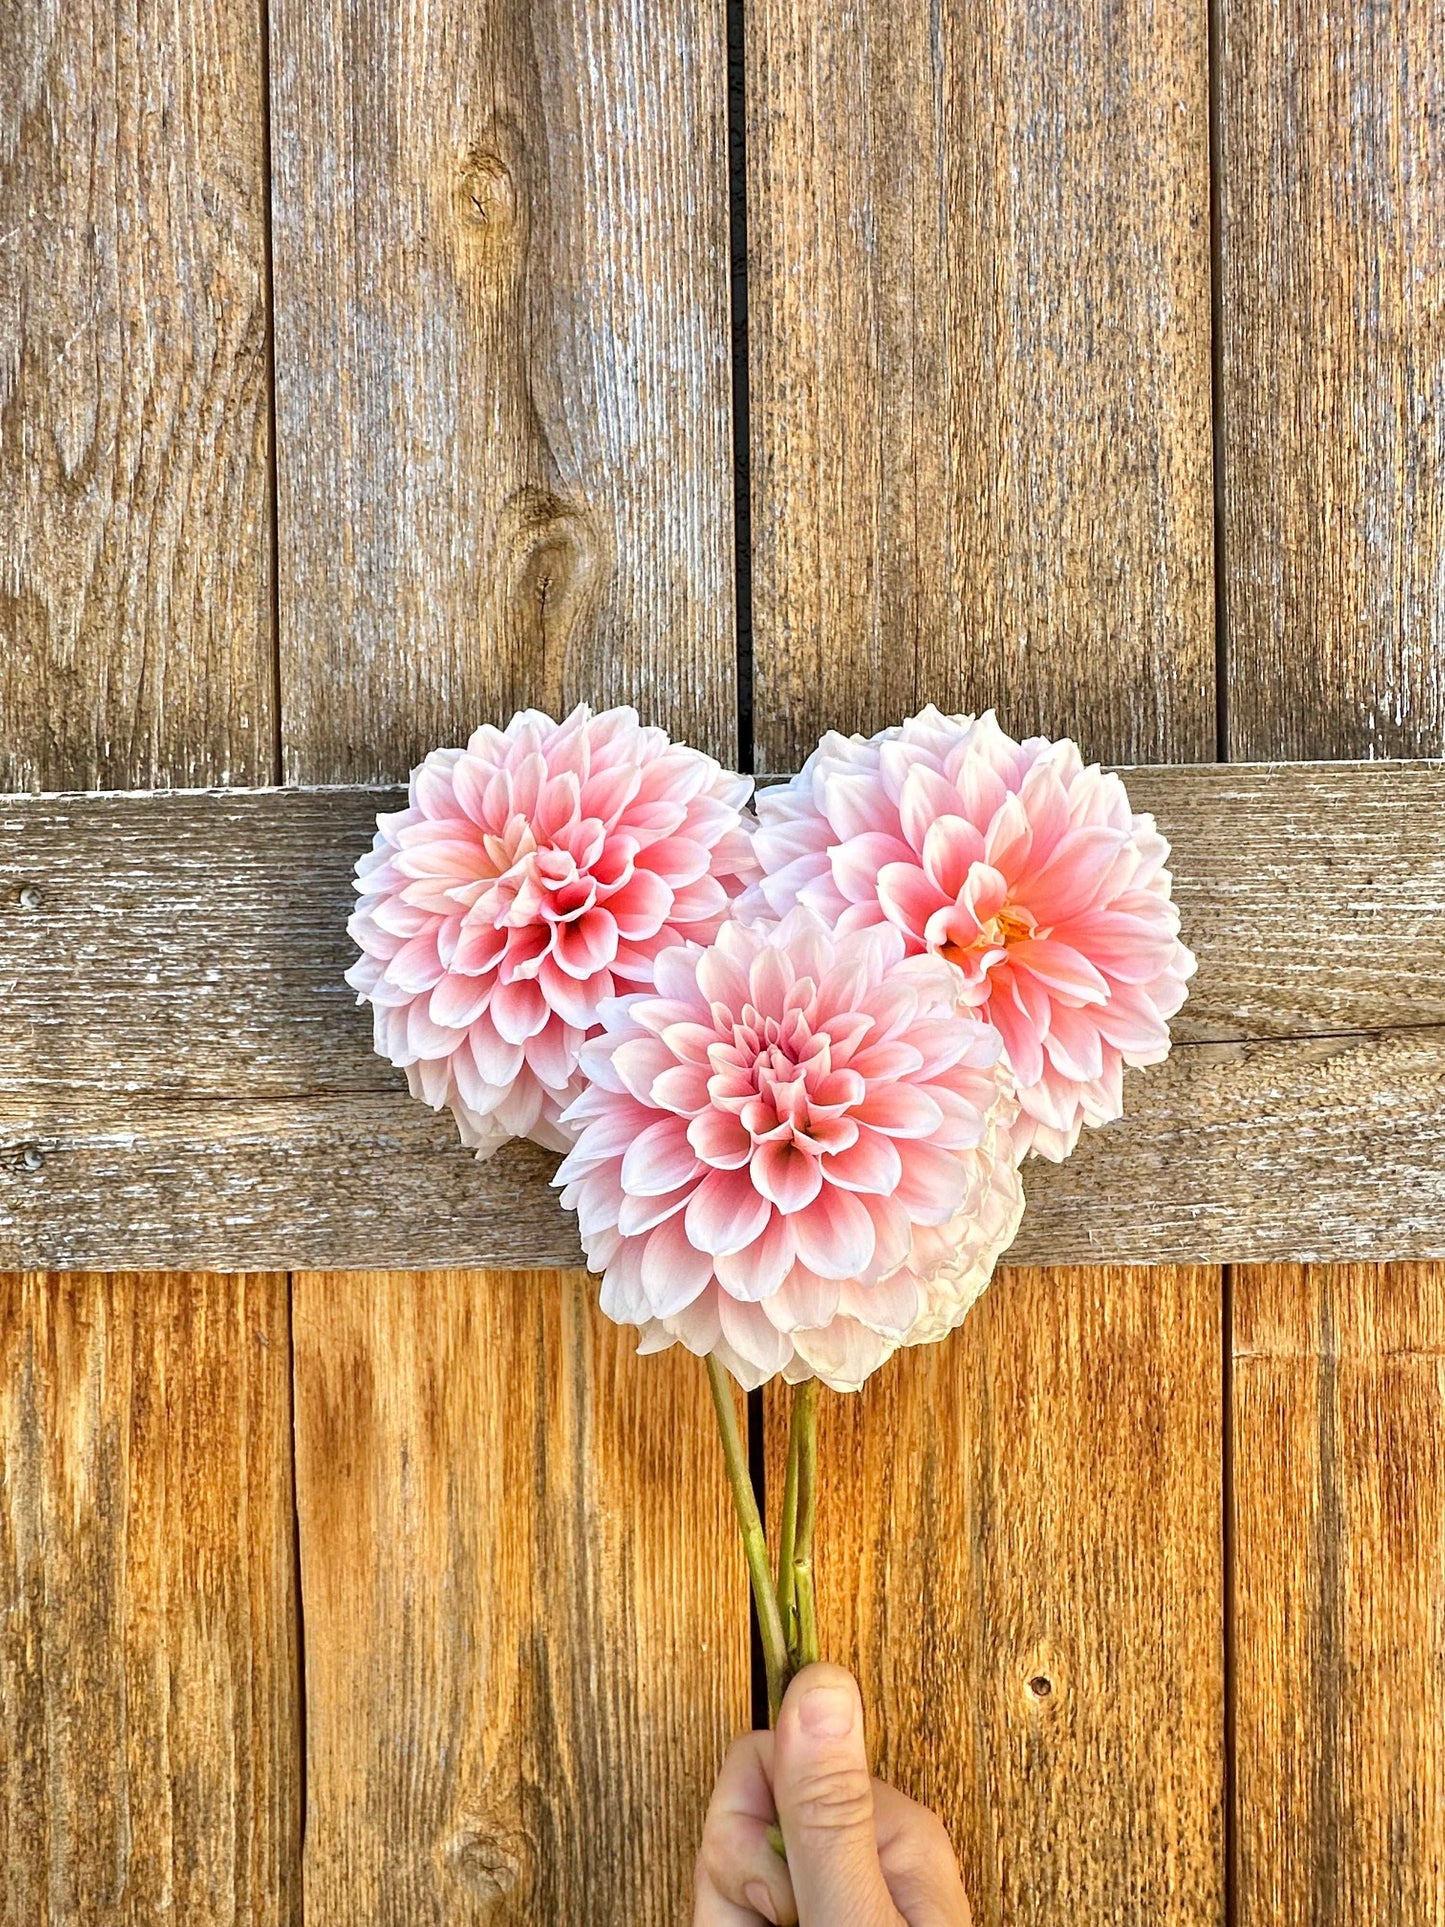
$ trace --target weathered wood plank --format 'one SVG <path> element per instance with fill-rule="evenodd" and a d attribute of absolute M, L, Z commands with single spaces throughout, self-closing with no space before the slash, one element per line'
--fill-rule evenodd
<path fill-rule="evenodd" d="M 1207 63 L 1204 12 L 1181 4 L 1081 8 L 1016 0 L 809 4 L 762 0 L 747 11 L 749 274 L 757 744 L 760 762 L 782 768 L 826 727 L 876 729 L 932 700 L 951 710 L 997 705 L 1007 728 L 1077 736 L 1090 754 L 1132 761 L 1212 758 L 1215 740 L 1211 521 Z"/>
<path fill-rule="evenodd" d="M 570 0 L 544 11 L 518 0 L 409 13 L 337 0 L 277 0 L 272 9 L 281 658 L 286 779 L 396 780 L 435 745 L 523 705 L 638 700 L 651 719 L 702 745 L 731 742 L 735 720 L 723 23 L 674 6 Z"/>
<path fill-rule="evenodd" d="M 747 1661 L 741 1567 L 723 1479 L 713 1461 L 706 1378 L 692 1357 L 635 1358 L 629 1335 L 598 1320 L 587 1280 L 550 1273 L 497 1275 L 298 1276 L 297 1381 L 303 1577 L 309 1679 L 307 1919 L 402 1923 L 681 1922 L 719 1734 L 738 1721 Z"/>
<path fill-rule="evenodd" d="M 370 1022 L 342 978 L 355 953 L 346 935 L 353 861 L 369 844 L 377 810 L 396 807 L 400 791 L 339 788 L 143 796 L 85 795 L 0 800 L 0 1088 L 39 1099 L 160 1094 L 234 1099 L 396 1090 L 400 1079 L 370 1052 Z M 1222 1042 L 1378 1032 L 1445 1022 L 1445 764 L 1155 767 L 1126 771 L 1135 805 L 1151 809 L 1173 844 L 1177 902 L 1201 967 L 1173 1029 L 1184 1042 Z"/>
<path fill-rule="evenodd" d="M 1445 398 L 1442 393 L 1445 172 L 1439 164 L 1438 133 L 1445 94 L 1445 16 L 1437 0 L 1394 0 L 1364 8 L 1342 0 L 1222 0 L 1220 87 L 1223 500 L 1228 611 L 1228 731 L 1231 754 L 1241 757 L 1440 755 L 1445 743 Z"/>
<path fill-rule="evenodd" d="M 1222 1780 L 1221 1576 L 1217 1485 L 1200 1472 L 1219 1465 L 1219 1307 L 1218 1274 L 1206 1268 L 1040 1271 L 1008 1267 L 951 1340 L 894 1357 L 857 1397 L 824 1396 L 820 1416 L 820 1613 L 828 1652 L 858 1669 L 873 1727 L 875 1770 L 936 1807 L 958 1843 L 978 1924 L 1221 1920 L 1221 1835 L 1200 1794 Z M 786 1442 L 781 1402 L 772 1406 L 770 1481 L 777 1490 Z"/>
<path fill-rule="evenodd" d="M 0 1916 L 7 1922 L 146 1927 L 167 1917 L 204 1927 L 291 1927 L 300 1919 L 300 1791 L 287 1282 L 284 1276 L 215 1279 L 138 1274 L 123 1278 L 0 1276 L 0 1803 Z"/>
<path fill-rule="evenodd" d="M 1235 1282 L 1234 1374 L 1238 1783 L 1238 1919 L 1249 1927 L 1309 1927 L 1357 1921 L 1396 1927 L 1445 1918 L 1445 1677 L 1445 1271 L 1425 1266 L 1242 1269 Z"/>
<path fill-rule="evenodd" d="M 1445 624 L 1438 584 L 1445 561 L 1445 418 L 1439 405 L 1445 192 L 1430 149 L 1445 101 L 1445 21 L 1431 0 L 1358 8 L 1228 0 L 1219 10 L 1224 514 L 1230 750 L 1246 756 L 1438 754 L 1445 739 Z M 1441 1760 L 1445 1753 L 1445 1553 L 1441 1364 L 1445 1269 L 1358 1267 L 1345 1271 L 1243 1270 L 1235 1280 L 1233 1424 L 1237 1915 L 1241 1927 L 1329 1927 L 1355 1919 L 1397 1927 L 1445 1914 Z M 1377 1097 L 1369 1077 L 1340 1098 L 1368 1122 Z M 1360 1256 L 1395 1256 L 1387 1240 Z"/>
<path fill-rule="evenodd" d="M 479 1167 L 370 1048 L 370 1024 L 343 983 L 349 866 L 387 792 L 340 790 L 11 800 L 0 807 L 10 837 L 0 851 L 0 960 L 6 992 L 0 1031 L 0 1251 L 11 1264 L 168 1263 L 182 1266 L 575 1263 L 575 1237 L 546 1190 L 550 1159 L 518 1146 Z M 1202 963 L 1170 1062 L 1130 1080 L 1126 1120 L 1088 1138 L 1062 1170 L 1034 1163 L 1019 1255 L 1033 1262 L 1435 1255 L 1445 1250 L 1441 1143 L 1445 1120 L 1445 765 L 1138 769 L 1128 780 L 1175 840 L 1179 902 Z M 1385 1008 L 1377 959 L 1387 945 L 1393 957 Z"/>
<path fill-rule="evenodd" d="M 286 778 L 401 780 L 424 752 L 524 703 L 633 700 L 654 720 L 730 760 L 735 749 L 724 16 L 671 3 L 501 0 L 432 9 L 277 0 L 271 16 L 275 162 L 281 653 Z M 305 1882 L 308 1927 L 482 1919 L 673 1923 L 707 1774 L 748 1704 L 743 1595 L 697 1383 L 626 1358 L 577 1279 L 342 1280 L 296 1277 L 298 1476 L 310 1731 Z M 462 1222 L 483 1222 L 515 1263 L 510 1220 L 526 1211 L 462 1160 L 446 1178 L 432 1119 L 389 1111 L 419 1182 L 407 1207 L 450 1187 Z M 409 1159 L 361 1159 L 349 1201 L 362 1220 Z M 366 1052 L 329 973 L 321 1049 Z M 332 942 L 355 842 L 346 844 L 323 915 Z M 313 1165 L 307 1189 L 322 1198 L 349 1153 Z M 419 1239 L 408 1232 L 376 1256 L 415 1266 Z"/>
<path fill-rule="evenodd" d="M 0 103 L 0 516 L 0 789 L 271 780 L 274 771 L 262 16 L 240 0 L 155 7 L 46 0 L 11 18 Z"/>
<path fill-rule="evenodd" d="M 952 707 L 996 705 L 1010 728 L 1074 734 L 1100 759 L 1192 761 L 1214 753 L 1207 10 L 1181 1 L 1084 9 L 1019 0 L 829 0 L 821 8 L 758 0 L 748 52 L 753 579 L 759 739 L 771 767 L 792 765 L 824 725 L 878 727 L 932 699 Z M 950 1812 L 981 1923 L 1101 1918 L 1124 1927 L 1215 1927 L 1223 1912 L 1221 1570 L 1219 1515 L 1217 1276 L 1120 1272 L 1015 1281 L 987 1301 L 988 1369 L 973 1363 L 983 1329 L 887 1367 L 873 1395 L 887 1408 L 829 1413 L 864 1441 L 850 1477 L 831 1465 L 822 1549 L 843 1651 L 863 1660 L 883 1767 Z M 1158 1219 L 1151 1189 L 1095 1213 L 1110 1233 Z M 1042 1700 L 1027 1690 L 1036 1641 L 1059 1648 L 1064 1677 Z M 910 1489 L 891 1524 L 875 1482 L 897 1467 Z M 1036 1199 L 1088 1168 L 1078 1160 L 1062 1174 L 1027 1174 Z M 1274 945 L 1278 899 L 1242 949 Z M 859 1519 L 876 1533 L 858 1586 Z M 1090 1160 L 1123 1150 L 1106 1136 L 1089 1145 Z M 945 1450 L 938 1417 L 964 1414 Z M 1294 1183 L 1291 1145 L 1274 1189 Z M 1189 937 L 1209 943 L 1195 904 Z M 1061 1327 L 1092 1296 L 1096 1314 Z"/>
<path fill-rule="evenodd" d="M 0 1263 L 42 1257 L 53 1266 L 156 1264 L 236 1269 L 268 1262 L 338 1266 L 578 1263 L 575 1231 L 546 1182 L 555 1157 L 518 1145 L 479 1165 L 457 1142 L 452 1125 L 398 1092 L 200 1101 L 143 1097 L 86 1108 L 83 1099 L 20 1107 L 0 1099 Z M 1022 1263 L 1133 1263 L 1445 1256 L 1445 1159 L 1441 1159 L 1445 1028 L 1281 1042 L 1180 1046 L 1168 1064 L 1135 1079 L 1125 1120 L 1087 1138 L 1065 1167 L 1031 1164 L 1025 1176 L 1030 1206 L 1013 1255 Z"/>

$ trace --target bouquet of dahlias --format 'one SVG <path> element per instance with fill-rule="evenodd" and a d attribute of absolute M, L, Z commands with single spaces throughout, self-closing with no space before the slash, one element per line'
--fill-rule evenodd
<path fill-rule="evenodd" d="M 611 1319 L 638 1327 L 642 1352 L 680 1343 L 706 1360 L 752 1583 L 774 1713 L 793 1670 L 819 1656 L 812 1575 L 818 1385 L 852 1392 L 898 1348 L 944 1338 L 984 1290 L 1023 1213 L 1022 1159 L 1067 1157 L 1083 1130 L 1121 1115 L 1123 1068 L 1161 1061 L 1195 961 L 1180 940 L 1165 844 L 1149 816 L 1133 814 L 1120 777 L 1084 763 L 1072 741 L 1012 741 L 993 719 L 923 714 L 867 740 L 827 734 L 797 777 L 750 799 L 752 783 L 620 709 L 594 715 L 584 706 L 560 723 L 532 711 L 428 757 L 357 867 L 353 987 L 374 1006 L 375 1044 L 432 1107 L 447 1107 L 480 1157 L 517 1135 L 566 1152 L 556 1176 Z M 778 1374 L 795 1387 L 778 1547 L 771 1560 L 748 1472 L 729 1375 L 749 1390 Z"/>

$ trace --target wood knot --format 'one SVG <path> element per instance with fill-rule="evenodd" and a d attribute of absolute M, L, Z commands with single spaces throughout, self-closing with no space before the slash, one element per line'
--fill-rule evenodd
<path fill-rule="evenodd" d="M 523 1858 L 520 1845 L 511 1835 L 480 1822 L 464 1821 L 442 1845 L 441 1856 L 453 1878 L 477 1899 L 490 1903 L 502 1899 L 517 1885 L 521 1877 Z"/>
<path fill-rule="evenodd" d="M 557 693 L 568 640 L 591 613 L 598 592 L 601 560 L 595 526 L 586 509 L 544 488 L 528 487 L 516 492 L 502 508 L 497 531 L 497 564 L 491 578 L 493 601 L 487 625 L 490 635 L 505 641 L 513 661 L 531 688 Z"/>
<path fill-rule="evenodd" d="M 519 137 L 511 123 L 499 119 L 456 155 L 447 180 L 457 267 L 472 298 L 489 310 L 518 297 L 528 244 L 528 221 L 525 180 Z"/>
<path fill-rule="evenodd" d="M 456 186 L 455 201 L 458 218 L 463 226 L 490 235 L 500 235 L 514 227 L 517 215 L 517 192 L 513 173 L 501 154 L 492 147 L 477 145 L 466 150 L 461 159 Z"/>

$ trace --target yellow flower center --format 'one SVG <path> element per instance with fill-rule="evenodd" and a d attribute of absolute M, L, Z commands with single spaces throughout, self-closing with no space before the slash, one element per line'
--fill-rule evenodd
<path fill-rule="evenodd" d="M 1006 949 L 1035 935 L 1037 926 L 1033 915 L 1022 905 L 1006 902 L 994 916 L 982 925 L 976 938 L 965 946 L 951 940 L 941 945 L 941 953 L 948 961 L 964 968 L 971 958 L 984 951 L 1001 948 Z"/>

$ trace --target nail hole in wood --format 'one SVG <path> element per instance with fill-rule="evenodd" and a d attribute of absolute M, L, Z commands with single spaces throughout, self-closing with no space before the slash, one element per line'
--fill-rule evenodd
<path fill-rule="evenodd" d="M 1033 1677 L 1029 1682 L 1029 1690 L 1035 1697 L 1040 1699 L 1048 1697 L 1052 1691 L 1052 1681 L 1047 1677 L 1041 1674 Z"/>

